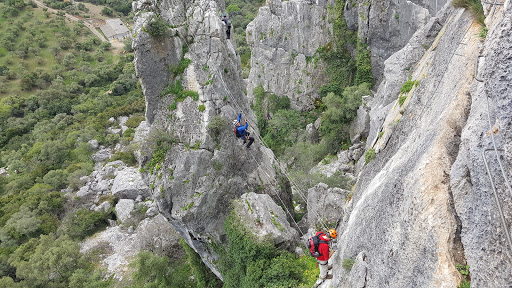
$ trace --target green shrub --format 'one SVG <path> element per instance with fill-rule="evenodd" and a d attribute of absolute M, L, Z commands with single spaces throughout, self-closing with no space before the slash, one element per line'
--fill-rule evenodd
<path fill-rule="evenodd" d="M 419 81 L 415 81 L 411 80 L 411 77 L 409 77 L 409 80 L 404 83 L 401 88 L 400 91 L 402 94 L 409 93 L 411 89 L 419 84 Z"/>
<path fill-rule="evenodd" d="M 126 126 L 134 129 L 138 127 L 141 122 L 145 120 L 145 117 L 143 116 L 136 116 L 129 118 L 126 122 Z"/>
<path fill-rule="evenodd" d="M 316 279 L 310 276 L 311 260 L 306 257 L 299 257 L 289 252 L 276 249 L 270 241 L 258 242 L 245 227 L 241 225 L 237 215 L 232 212 L 227 217 L 225 223 L 225 228 L 228 244 L 222 247 L 216 247 L 219 252 L 219 268 L 223 277 L 224 287 L 292 287 L 311 286 Z"/>
<path fill-rule="evenodd" d="M 146 165 L 144 171 L 148 171 L 152 174 L 155 172 L 155 167 L 159 167 L 156 170 L 157 172 L 161 166 L 161 163 L 165 160 L 165 156 L 167 152 L 172 146 L 175 141 L 172 137 L 164 132 L 164 133 L 159 134 L 155 140 L 155 148 L 151 159 Z"/>
<path fill-rule="evenodd" d="M 357 44 L 357 53 L 356 70 L 354 82 L 354 85 L 359 85 L 363 83 L 368 83 L 373 84 L 373 77 L 371 63 L 370 51 L 367 44 L 362 43 L 358 39 Z"/>
<path fill-rule="evenodd" d="M 74 213 L 66 216 L 60 229 L 63 233 L 69 235 L 71 238 L 80 240 L 97 232 L 104 228 L 108 225 L 108 219 L 111 219 L 111 215 L 108 211 L 107 213 L 96 211 L 91 211 L 87 209 L 79 209 Z"/>
<path fill-rule="evenodd" d="M 373 149 L 369 149 L 365 154 L 365 163 L 367 164 L 369 163 L 376 158 L 375 149 L 371 148 Z"/>
<path fill-rule="evenodd" d="M 168 31 L 169 25 L 165 22 L 160 15 L 156 15 L 151 18 L 144 29 L 144 30 L 152 36 L 157 38 L 161 38 L 169 35 L 169 29 Z"/>
<path fill-rule="evenodd" d="M 182 239 L 180 239 L 180 243 L 184 250 L 187 256 L 188 262 L 191 268 L 197 287 L 212 288 L 218 287 L 222 287 L 222 282 L 217 277 L 203 262 L 200 256 Z"/>
<path fill-rule="evenodd" d="M 106 163 L 115 161 L 120 160 L 129 166 L 136 166 L 138 162 L 137 161 L 133 153 L 129 152 L 127 152 L 117 151 L 112 157 L 106 161 Z"/>
<path fill-rule="evenodd" d="M 469 9 L 475 19 L 480 25 L 485 26 L 484 22 L 485 18 L 483 7 L 480 1 L 481 0 L 456 0 L 452 1 L 452 6 L 456 7 Z"/>
<path fill-rule="evenodd" d="M 218 142 L 218 139 L 222 132 L 222 131 L 227 130 L 227 126 L 228 122 L 225 118 L 220 115 L 215 115 L 210 119 L 210 123 L 207 125 L 207 129 L 210 136 Z"/>
<path fill-rule="evenodd" d="M 130 141 L 133 137 L 135 133 L 135 129 L 131 128 L 127 128 L 123 134 L 123 137 L 126 138 L 130 139 Z"/>
<path fill-rule="evenodd" d="M 204 104 L 202 104 L 198 106 L 198 110 L 201 112 L 203 112 L 206 108 Z"/>
<path fill-rule="evenodd" d="M 350 258 L 347 258 L 343 260 L 342 267 L 348 272 L 350 272 L 354 264 L 354 260 Z"/>
<path fill-rule="evenodd" d="M 407 95 L 401 95 L 398 100 L 398 102 L 400 107 L 403 106 L 404 103 L 407 98 Z"/>
<path fill-rule="evenodd" d="M 142 251 L 137 254 L 135 261 L 129 265 L 137 270 L 131 275 L 137 287 L 177 287 L 192 288 L 194 283 L 190 278 L 191 275 L 190 270 L 190 266 L 182 260 L 177 261 L 171 264 L 169 258 L 165 256 L 158 256 L 146 251 Z"/>
<path fill-rule="evenodd" d="M 340 97 L 334 93 L 330 93 L 322 100 L 326 107 L 326 109 L 322 116 L 322 124 L 320 127 L 320 135 L 323 141 L 326 141 L 330 153 L 335 153 L 340 149 L 343 142 L 349 142 L 350 137 L 349 130 L 351 122 L 357 115 L 357 111 L 362 102 L 362 96 L 372 94 L 369 90 L 370 84 L 368 83 L 364 83 L 357 86 L 346 87 Z"/>

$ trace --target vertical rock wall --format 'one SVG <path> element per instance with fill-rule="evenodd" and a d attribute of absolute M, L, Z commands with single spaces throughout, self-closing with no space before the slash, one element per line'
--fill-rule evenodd
<path fill-rule="evenodd" d="M 405 46 L 416 31 L 424 26 L 430 18 L 436 15 L 448 1 L 444 0 L 436 1 L 425 1 L 421 0 L 417 1 L 389 0 L 384 1 L 368 0 L 348 0 L 345 4 L 345 15 L 348 28 L 358 32 L 358 36 L 359 40 L 369 45 L 371 51 L 372 61 L 372 69 L 374 77 L 378 83 L 382 79 L 384 66 L 384 61 L 393 54 Z"/>
<path fill-rule="evenodd" d="M 256 120 L 244 93 L 245 86 L 241 78 L 240 61 L 232 42 L 226 39 L 225 28 L 220 18 L 224 2 L 206 0 L 186 1 L 167 0 L 156 2 L 142 0 L 134 3 L 135 17 L 134 41 L 136 70 L 146 98 L 146 114 L 151 130 L 141 149 L 140 165 L 143 169 L 147 169 L 144 175 L 161 212 L 173 225 L 186 242 L 198 252 L 204 261 L 220 277 L 213 262 L 217 256 L 209 244 L 225 241 L 224 221 L 233 200 L 248 192 L 268 193 L 276 202 L 284 206 L 291 207 L 291 195 L 287 183 L 278 183 L 278 176 L 275 171 L 272 152 L 256 142 L 250 150 L 243 147 L 234 136 L 230 123 L 241 110 L 247 118 L 253 135 L 257 135 Z M 180 83 L 185 91 L 197 92 L 198 97 L 192 94 L 181 101 L 176 101 L 176 94 L 162 93 L 163 89 L 169 85 L 172 76 Z M 167 35 L 162 36 L 151 36 L 148 32 L 148 25 L 157 14 L 166 22 Z M 147 165 L 156 156 L 152 155 L 160 140 L 173 139 L 172 147 L 166 152 L 164 161 Z M 183 59 L 189 59 L 190 63 L 181 75 L 172 75 L 173 71 Z M 218 136 L 208 131 L 208 125 L 217 118 Z M 219 125 L 219 115 L 224 121 L 223 125 Z"/>
<path fill-rule="evenodd" d="M 506 238 L 501 226 L 480 154 L 483 148 L 489 147 L 491 130 L 486 123 L 485 95 L 491 95 L 492 122 L 500 139 L 503 161 L 510 162 L 507 144 L 511 121 L 510 116 L 511 99 L 505 96 L 510 85 L 509 70 L 510 14 L 498 12 L 491 17 L 500 24 L 487 35 L 486 56 L 481 73 L 485 83 L 478 85 L 474 78 L 474 65 L 482 47 L 482 42 L 478 35 L 481 28 L 473 19 L 469 11 L 447 6 L 411 37 L 407 45 L 386 60 L 383 79 L 371 108 L 384 112 L 380 121 L 375 119 L 381 117 L 373 112 L 371 139 L 377 139 L 367 145 L 377 151 L 377 158 L 365 166 L 360 176 L 357 187 L 342 224 L 338 227 L 343 233 L 338 243 L 334 266 L 339 267 L 345 258 L 357 259 L 353 274 L 337 267 L 335 274 L 335 287 L 352 287 L 353 283 L 366 287 L 457 287 L 463 279 L 455 264 L 470 264 L 472 287 L 506 287 L 510 282 L 511 257 L 507 253 Z M 501 193 L 506 218 L 511 219 L 510 198 L 495 160 L 491 168 L 495 173 Z M 399 88 L 408 79 L 402 74 L 404 69 L 410 70 L 411 80 L 419 82 L 405 96 L 404 104 L 398 104 Z M 423 55 L 419 49 L 427 50 Z"/>
<path fill-rule="evenodd" d="M 462 241 L 470 270 L 472 287 L 509 287 L 512 282 L 512 250 L 505 231 L 512 232 L 512 192 L 506 182 L 511 183 L 512 159 L 512 84 L 511 68 L 512 64 L 512 8 L 509 0 L 505 6 L 484 6 L 488 9 L 486 23 L 489 30 L 484 47 L 480 54 L 479 68 L 475 76 L 484 82 L 475 81 L 472 96 L 473 100 L 467 125 L 462 132 L 460 150 L 451 172 L 451 183 L 456 209 L 462 224 Z M 493 137 L 503 169 L 503 174 L 494 148 Z M 492 185 L 494 184 L 499 202 L 498 207 Z M 506 224 L 503 224 L 500 213 L 500 207 Z M 489 167 L 490 179 L 485 166 L 485 161 Z"/>
<path fill-rule="evenodd" d="M 308 1 L 300 0 L 283 1 L 279 0 L 269 0 L 266 6 L 260 7 L 257 17 L 247 26 L 246 39 L 251 48 L 251 69 L 248 81 L 248 95 L 251 100 L 253 96 L 253 89 L 259 85 L 263 87 L 265 91 L 290 98 L 292 108 L 300 110 L 312 109 L 313 105 L 313 100 L 318 97 L 318 88 L 328 80 L 325 74 L 323 65 L 315 53 L 318 48 L 327 44 L 332 30 L 331 26 L 328 22 L 327 0 Z"/>

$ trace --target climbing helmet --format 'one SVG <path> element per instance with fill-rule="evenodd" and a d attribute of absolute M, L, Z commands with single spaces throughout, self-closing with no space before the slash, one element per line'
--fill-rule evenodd
<path fill-rule="evenodd" d="M 331 238 L 335 239 L 337 237 L 337 233 L 335 229 L 330 229 L 328 230 L 328 234 L 329 234 Z"/>

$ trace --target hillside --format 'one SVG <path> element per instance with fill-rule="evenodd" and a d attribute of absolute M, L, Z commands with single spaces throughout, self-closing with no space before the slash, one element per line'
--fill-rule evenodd
<path fill-rule="evenodd" d="M 47 1 L 43 4 L 59 11 L 38 8 L 39 4 L 19 0 L 0 3 L 0 287 L 312 287 L 507 287 L 511 283 L 512 249 L 510 218 L 512 214 L 510 131 L 512 120 L 510 92 L 511 1 L 496 3 L 474 0 L 400 2 L 396 0 L 267 0 L 167 0 L 157 1 L 91 0 L 87 3 Z M 332 242 L 331 279 L 317 282 L 319 268 L 304 246 L 308 237 L 335 227 L 339 236 Z M 115 48 L 92 33 L 89 26 L 116 15 L 131 27 L 131 39 Z M 255 138 L 251 147 L 233 135 L 236 119 Z M 233 25 L 229 40 L 221 16 L 227 12 Z"/>

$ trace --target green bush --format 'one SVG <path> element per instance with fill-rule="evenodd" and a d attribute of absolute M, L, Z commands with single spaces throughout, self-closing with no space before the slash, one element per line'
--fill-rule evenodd
<path fill-rule="evenodd" d="M 137 287 L 177 287 L 192 288 L 194 283 L 191 279 L 190 266 L 183 261 L 178 261 L 171 264 L 169 258 L 165 256 L 158 256 L 146 251 L 140 251 L 134 262 L 129 265 L 137 270 L 131 275 Z"/>
<path fill-rule="evenodd" d="M 369 163 L 376 158 L 375 149 L 371 148 L 373 149 L 369 149 L 365 154 L 365 163 L 367 164 Z"/>
<path fill-rule="evenodd" d="M 403 106 L 404 103 L 407 98 L 407 95 L 401 95 L 398 100 L 398 102 L 400 107 Z"/>
<path fill-rule="evenodd" d="M 310 268 L 311 257 L 299 257 L 289 252 L 276 249 L 270 241 L 258 242 L 245 227 L 241 225 L 237 215 L 232 212 L 227 217 L 224 226 L 228 240 L 228 244 L 218 248 L 220 256 L 218 266 L 223 276 L 224 287 L 292 287 L 311 286 L 316 279 L 311 277 Z"/>
<path fill-rule="evenodd" d="M 199 255 L 182 239 L 180 239 L 180 243 L 186 253 L 189 265 L 190 265 L 197 287 L 203 288 L 209 288 L 222 287 L 222 282 L 217 277 L 203 262 Z"/>
<path fill-rule="evenodd" d="M 202 104 L 198 106 L 198 110 L 201 112 L 203 112 L 206 108 L 204 104 Z"/>
<path fill-rule="evenodd" d="M 67 215 L 63 221 L 60 231 L 65 234 L 70 236 L 71 238 L 80 240 L 85 238 L 104 228 L 108 225 L 108 219 L 111 219 L 111 215 L 109 212 L 105 213 L 97 211 L 91 211 L 87 209 L 79 209 L 73 214 Z"/>
<path fill-rule="evenodd" d="M 161 38 L 169 35 L 169 27 L 168 23 L 164 21 L 160 15 L 156 15 L 151 18 L 144 29 L 144 30 L 152 36 L 157 38 Z"/>
<path fill-rule="evenodd" d="M 136 116 L 129 118 L 126 122 L 126 126 L 134 129 L 138 127 L 141 122 L 145 120 L 145 117 L 143 116 Z"/>
<path fill-rule="evenodd" d="M 354 81 L 354 85 L 359 85 L 363 83 L 368 83 L 373 84 L 373 77 L 371 63 L 370 51 L 367 44 L 362 43 L 358 39 L 357 44 L 357 53 L 356 68 L 356 72 Z"/>
<path fill-rule="evenodd" d="M 411 77 L 409 77 L 409 80 L 405 82 L 402 86 L 400 90 L 401 93 L 406 94 L 404 93 L 409 93 L 411 89 L 419 84 L 419 81 L 415 81 L 411 80 Z"/>
<path fill-rule="evenodd" d="M 457 7 L 469 9 L 475 19 L 480 25 L 484 26 L 485 17 L 483 7 L 480 1 L 481 0 L 455 0 L 451 2 L 454 7 Z"/>
<path fill-rule="evenodd" d="M 216 140 L 217 142 L 220 135 L 221 135 L 222 131 L 227 130 L 227 126 L 228 122 L 225 118 L 220 115 L 215 115 L 210 119 L 210 123 L 207 126 L 207 128 L 208 132 L 213 139 L 218 139 Z"/>
<path fill-rule="evenodd" d="M 351 122 L 357 115 L 357 111 L 362 102 L 362 96 L 371 95 L 369 83 L 364 83 L 357 86 L 346 87 L 340 97 L 334 93 L 330 93 L 322 100 L 326 107 L 326 109 L 322 116 L 322 123 L 320 127 L 320 135 L 327 144 L 329 148 L 329 153 L 336 153 L 341 147 L 343 142 L 349 142 L 350 140 L 349 130 Z"/>
<path fill-rule="evenodd" d="M 138 162 L 133 153 L 129 152 L 127 152 L 117 151 L 112 157 L 106 161 L 106 163 L 115 161 L 120 160 L 129 166 L 136 166 Z"/>

